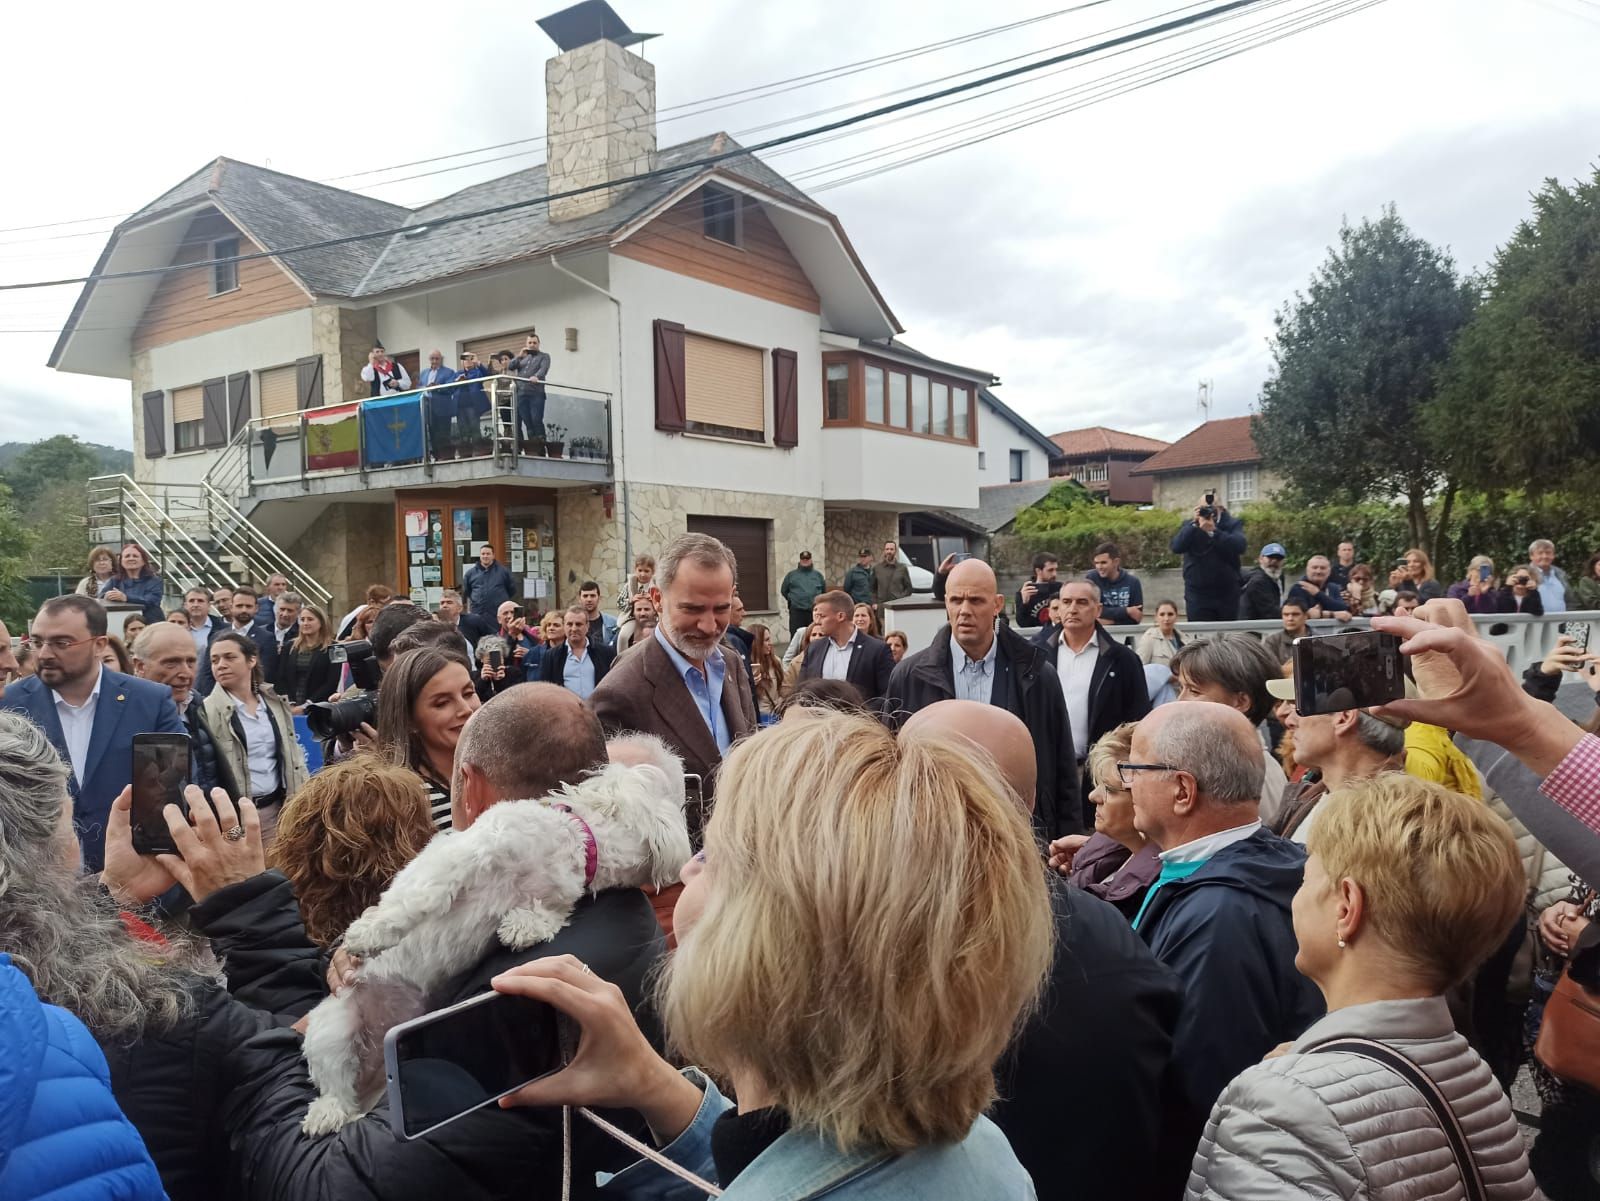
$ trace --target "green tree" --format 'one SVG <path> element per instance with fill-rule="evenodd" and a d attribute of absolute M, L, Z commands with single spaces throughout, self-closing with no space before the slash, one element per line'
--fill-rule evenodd
<path fill-rule="evenodd" d="M 28 561 L 29 573 L 37 576 L 50 575 L 64 567 L 74 582 L 83 574 L 90 547 L 85 512 L 86 496 L 83 482 L 69 481 L 48 485 L 33 498 L 24 515 L 34 538 Z"/>
<path fill-rule="evenodd" d="M 1497 254 L 1484 281 L 1484 299 L 1458 341 L 1442 391 L 1428 406 L 1426 418 L 1436 443 L 1449 439 L 1462 483 L 1491 494 L 1520 490 L 1535 494 L 1571 487 L 1600 464 L 1600 171 L 1569 189 L 1551 178 L 1533 198 L 1533 212 Z"/>
<path fill-rule="evenodd" d="M 1437 391 L 1451 348 L 1473 310 L 1473 291 L 1461 281 L 1449 254 L 1414 235 L 1390 205 L 1378 219 L 1341 227 L 1338 244 L 1309 282 L 1275 317 L 1272 371 L 1261 392 L 1261 410 L 1251 429 L 1266 464 L 1289 480 L 1291 499 L 1309 506 L 1405 499 L 1410 539 L 1431 552 L 1444 546 L 1457 487 L 1448 444 L 1430 439 L 1421 415 Z"/>
<path fill-rule="evenodd" d="M 72 435 L 58 435 L 34 443 L 21 452 L 5 471 L 5 480 L 12 490 L 19 508 L 26 513 L 34 500 L 50 486 L 66 483 L 81 484 L 100 472 L 100 457 L 94 450 Z"/>
<path fill-rule="evenodd" d="M 0 616 L 13 634 L 26 633 L 32 612 L 32 606 L 25 584 L 26 564 L 31 548 L 32 535 L 12 499 L 11 493 L 4 483 L 0 481 Z"/>

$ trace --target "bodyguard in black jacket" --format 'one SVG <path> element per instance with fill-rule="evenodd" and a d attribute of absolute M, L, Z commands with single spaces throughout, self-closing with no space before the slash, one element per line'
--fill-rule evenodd
<path fill-rule="evenodd" d="M 805 647 L 799 679 L 823 678 L 828 650 L 841 635 L 847 635 L 839 648 L 850 647 L 845 679 L 861 692 L 874 712 L 880 712 L 894 666 L 893 657 L 887 643 L 852 626 L 853 604 L 848 593 L 838 590 L 825 593 L 818 597 L 813 609 L 813 622 L 822 626 L 825 636 Z"/>
<path fill-rule="evenodd" d="M 1034 825 L 1046 840 L 1083 831 L 1078 774 L 1063 693 L 1047 652 L 998 620 L 1005 598 L 999 594 L 993 570 L 974 558 L 955 565 L 946 582 L 946 610 L 972 652 L 961 651 L 964 660 L 983 653 L 991 703 L 1007 709 L 1027 725 L 1035 750 L 1037 774 Z M 945 625 L 926 648 L 906 656 L 893 670 L 884 702 L 887 714 L 898 725 L 917 711 L 939 701 L 958 698 L 953 625 Z M 982 635 L 992 630 L 992 642 Z"/>
<path fill-rule="evenodd" d="M 1141 720 L 1150 710 L 1149 694 L 1145 682 L 1142 662 L 1135 651 L 1111 637 L 1102 626 L 1095 630 L 1098 652 L 1090 684 L 1088 746 L 1092 746 L 1102 736 L 1123 723 Z M 1063 627 L 1053 628 L 1042 645 L 1050 663 L 1054 666 L 1059 650 Z"/>

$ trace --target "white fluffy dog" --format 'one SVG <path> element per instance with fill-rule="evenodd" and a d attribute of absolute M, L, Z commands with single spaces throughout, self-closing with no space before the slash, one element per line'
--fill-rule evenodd
<path fill-rule="evenodd" d="M 482 960 L 496 938 L 508 948 L 523 949 L 554 938 L 585 891 L 673 883 L 691 852 L 685 824 L 683 774 L 649 763 L 638 766 L 610 765 L 590 778 L 541 799 L 500 802 L 490 807 L 467 829 L 434 839 L 395 879 L 379 901 L 348 927 L 343 946 L 362 960 L 352 985 L 323 1001 L 310 1013 L 303 1052 L 320 1095 L 310 1107 L 301 1129 L 312 1136 L 330 1133 L 361 1116 L 383 1094 L 383 1037 L 392 1026 L 426 1012 L 438 987 Z"/>

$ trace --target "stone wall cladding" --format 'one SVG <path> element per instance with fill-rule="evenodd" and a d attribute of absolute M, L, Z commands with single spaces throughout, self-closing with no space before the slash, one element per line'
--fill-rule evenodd
<path fill-rule="evenodd" d="M 353 309 L 332 305 L 318 305 L 312 309 L 313 353 L 322 355 L 323 361 L 324 403 L 330 405 L 368 397 L 369 389 L 360 378 L 360 372 L 367 362 L 367 357 L 377 337 L 376 309 Z"/>
<path fill-rule="evenodd" d="M 1214 488 L 1218 496 L 1225 500 L 1228 468 L 1207 468 L 1188 472 L 1175 472 L 1153 478 L 1152 503 L 1154 507 L 1184 512 L 1192 510 L 1208 488 Z M 1257 466 L 1257 500 L 1269 499 L 1284 486 L 1283 477 Z"/>
<path fill-rule="evenodd" d="M 394 509 L 387 504 L 332 503 L 287 551 L 312 577 L 333 594 L 331 619 L 335 621 L 357 603 L 369 585 L 382 581 L 396 587 L 398 573 L 395 544 Z"/>
<path fill-rule="evenodd" d="M 547 124 L 547 175 L 549 192 L 557 193 L 647 171 L 651 167 L 656 148 L 655 113 L 655 66 L 608 40 L 587 44 L 546 61 Z M 587 215 L 607 208 L 619 199 L 619 189 L 603 189 L 550 203 L 550 220 L 559 221 Z"/>
<path fill-rule="evenodd" d="M 842 582 L 845 572 L 856 563 L 859 551 L 864 547 L 871 549 L 875 559 L 880 558 L 884 542 L 898 539 L 898 513 L 871 510 L 828 508 L 825 515 L 825 545 L 820 566 L 830 587 L 837 587 Z"/>
<path fill-rule="evenodd" d="M 578 602 L 579 585 L 591 577 L 601 586 L 602 606 L 609 611 L 621 586 L 623 575 L 623 530 L 614 508 L 612 517 L 607 518 L 602 497 L 582 489 L 565 489 L 558 494 L 556 507 L 557 541 L 558 596 L 537 602 L 541 611 Z"/>
<path fill-rule="evenodd" d="M 133 355 L 131 367 L 131 427 L 134 431 L 135 451 L 132 475 L 136 482 L 145 483 L 151 479 L 150 461 L 144 457 L 144 421 L 142 396 L 152 389 L 153 378 L 150 351 L 139 351 Z"/>

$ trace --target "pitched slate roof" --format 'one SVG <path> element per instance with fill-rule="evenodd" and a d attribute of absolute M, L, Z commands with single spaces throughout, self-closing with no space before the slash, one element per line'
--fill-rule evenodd
<path fill-rule="evenodd" d="M 979 505 L 976 509 L 960 508 L 946 511 L 981 528 L 991 534 L 1001 530 L 1013 520 L 1021 510 L 1035 504 L 1049 494 L 1052 489 L 1068 482 L 1057 478 L 984 486 L 979 488 Z"/>
<path fill-rule="evenodd" d="M 1051 441 L 1058 447 L 1059 453 L 1071 458 L 1087 457 L 1115 453 L 1152 455 L 1171 446 L 1168 442 L 1102 426 L 1060 432 L 1051 436 Z"/>
<path fill-rule="evenodd" d="M 1154 455 L 1132 470 L 1129 474 L 1143 476 L 1192 469 L 1258 463 L 1262 458 L 1251 437 L 1251 416 L 1208 420 L 1165 449 Z"/>

